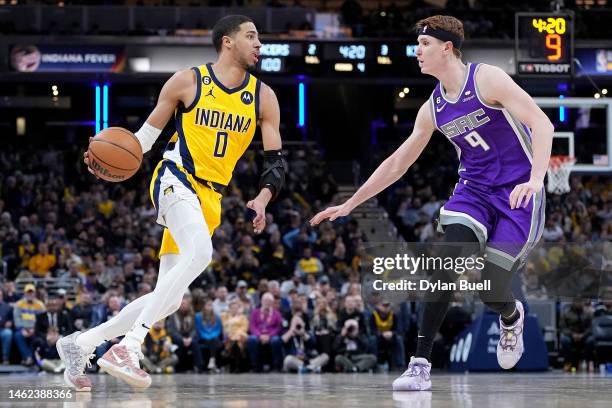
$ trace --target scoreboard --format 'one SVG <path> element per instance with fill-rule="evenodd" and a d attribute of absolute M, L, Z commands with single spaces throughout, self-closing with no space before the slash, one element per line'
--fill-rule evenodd
<path fill-rule="evenodd" d="M 260 59 L 257 68 L 260 72 L 284 74 L 288 73 L 297 74 L 307 74 L 324 76 L 332 73 L 341 75 L 354 76 L 397 75 L 416 74 L 420 72 L 416 59 L 416 49 L 417 45 L 415 37 L 414 41 L 322 41 L 318 40 L 308 41 L 263 41 L 260 53 Z"/>
<path fill-rule="evenodd" d="M 574 34 L 574 22 L 573 15 L 569 13 L 515 13 L 515 51 L 516 71 L 519 75 L 542 76 L 573 76 Z"/>

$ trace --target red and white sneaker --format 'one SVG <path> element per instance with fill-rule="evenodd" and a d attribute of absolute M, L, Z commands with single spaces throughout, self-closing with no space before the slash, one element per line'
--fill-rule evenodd
<path fill-rule="evenodd" d="M 510 326 L 506 326 L 503 322 L 500 315 L 499 321 L 500 327 L 500 339 L 497 346 L 497 357 L 500 367 L 504 369 L 511 369 L 518 363 L 524 351 L 523 333 L 524 321 L 524 309 L 522 303 L 517 300 L 516 303 L 516 309 L 519 314 L 519 318 Z"/>
<path fill-rule="evenodd" d="M 56 347 L 59 355 L 65 367 L 64 374 L 64 379 L 66 384 L 73 388 L 78 392 L 87 392 L 91 391 L 92 385 L 91 381 L 85 373 L 85 366 L 91 367 L 90 359 L 94 357 L 95 348 L 87 349 L 82 348 L 76 344 L 76 338 L 82 333 L 77 331 L 68 336 L 60 338 L 56 343 Z"/>
<path fill-rule="evenodd" d="M 151 377 L 145 371 L 141 369 L 139 360 L 145 358 L 140 350 L 120 344 L 114 344 L 97 362 L 98 366 L 105 372 L 116 378 L 120 379 L 137 388 L 148 388 L 151 384 Z"/>

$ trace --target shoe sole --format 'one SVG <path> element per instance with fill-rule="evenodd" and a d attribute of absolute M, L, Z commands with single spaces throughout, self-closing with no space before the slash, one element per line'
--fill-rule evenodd
<path fill-rule="evenodd" d="M 397 389 L 393 389 L 394 392 L 411 392 L 426 391 L 430 391 L 432 385 L 430 381 L 426 386 L 425 388 L 419 388 Z"/>
<path fill-rule="evenodd" d="M 91 387 L 85 387 L 79 388 L 69 379 L 68 374 L 68 372 L 65 368 L 63 374 L 65 383 L 76 390 L 78 392 L 89 392 L 91 391 Z M 60 358 L 63 363 L 66 367 L 66 363 L 64 355 L 61 344 L 62 344 L 62 339 L 59 339 L 56 343 L 56 348 L 60 357 Z"/>
<path fill-rule="evenodd" d="M 151 378 L 143 379 L 137 378 L 128 374 L 123 370 L 114 364 L 102 358 L 101 358 L 96 361 L 101 370 L 112 376 L 121 380 L 136 388 L 146 388 L 150 387 L 151 383 Z"/>

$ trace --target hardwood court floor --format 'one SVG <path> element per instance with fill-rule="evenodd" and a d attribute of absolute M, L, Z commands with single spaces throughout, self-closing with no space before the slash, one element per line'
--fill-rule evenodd
<path fill-rule="evenodd" d="M 92 375 L 94 389 L 89 393 L 79 393 L 77 403 L 5 403 L 0 406 L 21 407 L 29 406 L 44 407 L 87 407 L 92 406 L 130 408 L 169 407 L 187 408 L 196 406 L 234 408 L 261 407 L 410 407 L 422 408 L 437 407 L 493 408 L 552 407 L 558 408 L 583 407 L 612 407 L 612 376 L 602 376 L 598 374 L 566 374 L 558 372 L 528 374 L 507 373 L 465 374 L 432 373 L 433 387 L 432 392 L 393 393 L 389 387 L 395 375 L 379 374 L 341 374 L 305 375 L 277 374 L 205 375 L 183 374 L 153 376 L 152 387 L 144 391 L 134 391 L 128 386 L 105 374 Z M 63 383 L 61 375 L 16 374 L 0 376 L 0 395 L 4 401 L 9 389 L 26 386 L 30 387 L 59 386 Z"/>

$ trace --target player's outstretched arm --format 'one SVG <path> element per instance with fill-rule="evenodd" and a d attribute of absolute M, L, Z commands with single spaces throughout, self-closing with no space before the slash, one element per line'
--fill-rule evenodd
<path fill-rule="evenodd" d="M 477 85 L 486 103 L 502 105 L 509 113 L 531 129 L 533 153 L 531 177 L 527 183 L 520 184 L 515 187 L 510 195 L 510 207 L 513 209 L 522 206 L 526 207 L 535 193 L 541 191 L 550 159 L 554 127 L 549 119 L 528 94 L 512 80 L 512 78 L 501 69 L 490 65 L 483 65 L 479 70 L 476 77 Z"/>
<path fill-rule="evenodd" d="M 247 203 L 247 207 L 256 212 L 256 215 L 253 221 L 254 233 L 261 233 L 265 227 L 265 208 L 270 201 L 277 196 L 284 183 L 285 173 L 287 170 L 286 162 L 282 156 L 282 142 L 279 129 L 280 125 L 280 109 L 276 95 L 270 87 L 262 83 L 260 93 L 260 123 L 264 149 L 264 167 L 260 181 L 260 192 L 255 198 Z"/>
<path fill-rule="evenodd" d="M 159 95 L 158 101 L 155 107 L 141 128 L 135 134 L 141 144 L 144 153 L 149 151 L 161 133 L 166 124 L 174 114 L 176 107 L 181 103 L 185 106 L 190 106 L 196 97 L 197 89 L 195 74 L 192 69 L 177 72 L 170 78 L 165 83 Z"/>
<path fill-rule="evenodd" d="M 338 206 L 330 207 L 314 216 L 310 221 L 311 225 L 316 225 L 326 219 L 332 221 L 339 217 L 347 215 L 357 206 L 374 196 L 399 179 L 418 158 L 428 143 L 435 129 L 431 112 L 429 100 L 421 106 L 417 115 L 414 128 L 412 133 L 408 138 L 397 150 L 381 163 L 369 178 L 358 190 L 355 194 L 344 203 Z"/>

